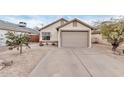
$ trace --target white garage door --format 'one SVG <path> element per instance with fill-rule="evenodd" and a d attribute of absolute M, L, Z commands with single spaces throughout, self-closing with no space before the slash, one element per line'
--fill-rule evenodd
<path fill-rule="evenodd" d="M 75 47 L 73 48 L 77 47 L 81 47 L 84 48 L 88 47 L 88 32 L 82 32 L 84 31 L 80 32 L 75 32 L 77 31 L 71 32 L 72 31 L 68 32 L 70 31 L 67 32 L 63 31 L 65 32 L 61 32 L 61 43 L 62 47 Z"/>

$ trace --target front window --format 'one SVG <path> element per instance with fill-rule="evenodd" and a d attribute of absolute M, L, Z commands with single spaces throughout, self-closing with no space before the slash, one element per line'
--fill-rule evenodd
<path fill-rule="evenodd" d="M 50 32 L 42 32 L 42 40 L 50 40 Z"/>

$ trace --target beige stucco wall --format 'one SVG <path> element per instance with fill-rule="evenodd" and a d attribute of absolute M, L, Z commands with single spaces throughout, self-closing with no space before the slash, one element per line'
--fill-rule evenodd
<path fill-rule="evenodd" d="M 70 29 L 75 30 L 83 30 L 81 29 L 85 30 L 89 30 L 91 29 L 85 26 L 80 23 L 77 22 L 77 27 L 73 27 L 73 23 L 71 23 L 59 29 L 62 30 L 72 30 Z"/>
<path fill-rule="evenodd" d="M 50 41 L 58 41 L 58 34 L 57 36 L 58 33 L 56 29 L 57 27 L 61 25 L 61 21 L 60 21 L 56 23 L 51 25 L 44 29 L 40 31 L 40 41 L 42 41 L 42 32 L 51 32 L 51 36 Z M 66 22 L 65 20 L 64 22 Z"/>

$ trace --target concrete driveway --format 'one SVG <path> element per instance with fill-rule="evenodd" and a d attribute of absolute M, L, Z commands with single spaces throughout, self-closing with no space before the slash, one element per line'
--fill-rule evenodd
<path fill-rule="evenodd" d="M 104 76 L 102 77 L 109 76 L 124 76 L 124 62 L 122 62 L 109 56 L 102 50 L 101 50 L 94 48 L 85 48 L 87 49 L 81 48 L 54 48 L 56 49 L 51 49 L 51 50 L 37 66 L 31 73 L 29 76 L 67 76 L 72 77 L 70 76 L 77 77 L 95 77 Z"/>

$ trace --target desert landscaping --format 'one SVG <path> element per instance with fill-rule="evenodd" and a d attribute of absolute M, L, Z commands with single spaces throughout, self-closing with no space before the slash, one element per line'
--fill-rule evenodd
<path fill-rule="evenodd" d="M 76 51 L 78 50 L 79 51 L 80 50 L 80 53 L 84 53 L 83 55 L 86 54 L 84 60 L 87 59 L 87 53 L 88 55 L 90 54 L 90 56 L 91 56 L 95 54 L 96 56 L 102 56 L 104 57 L 104 54 L 106 57 L 117 61 L 117 63 L 113 62 L 106 64 L 108 62 L 102 63 L 102 68 L 106 68 L 106 70 L 105 71 L 109 72 L 108 67 L 106 68 L 107 65 L 109 66 L 110 63 L 112 66 L 113 64 L 117 64 L 117 67 L 115 65 L 113 66 L 112 69 L 113 69 L 114 66 L 116 67 L 114 68 L 116 70 L 118 68 L 120 69 L 121 66 L 123 67 L 123 65 L 122 64 L 124 64 L 124 55 L 119 55 L 119 54 L 113 54 L 113 51 L 111 51 L 111 46 L 110 45 L 101 44 L 92 44 L 92 48 L 87 50 L 87 49 L 83 48 L 82 49 L 77 48 L 72 49 L 71 48 L 58 48 L 56 46 L 52 46 L 52 45 L 44 45 L 44 46 L 39 46 L 39 44 L 38 43 L 32 43 L 30 45 L 31 46 L 31 49 L 25 47 L 23 47 L 23 53 L 20 56 L 19 51 L 16 50 L 15 48 L 14 50 L 9 50 L 8 49 L 4 47 L 4 49 L 1 48 L 0 59 L 6 62 L 13 61 L 13 63 L 10 66 L 7 66 L 3 68 L 0 70 L 0 76 L 9 77 L 12 76 L 12 77 L 26 77 L 29 76 L 31 72 L 32 73 L 33 70 L 37 69 L 37 67 L 40 63 L 42 66 L 41 68 L 43 68 L 42 71 L 40 70 L 42 72 L 47 74 L 47 71 L 49 71 L 50 74 L 50 71 L 54 71 L 54 70 L 57 71 L 58 74 L 55 74 L 55 76 L 59 76 L 59 74 L 63 73 L 62 76 L 64 76 L 64 73 L 66 73 L 66 72 L 63 72 L 65 68 L 65 71 L 67 71 L 68 75 L 65 76 L 72 76 L 72 75 L 69 75 L 70 73 L 75 73 L 75 71 L 73 71 L 74 69 L 77 70 L 79 69 L 79 67 L 77 69 L 75 69 L 75 67 L 72 68 L 72 67 L 70 68 L 71 64 L 67 62 L 69 62 L 69 60 L 71 61 L 71 59 L 70 60 L 67 54 L 65 54 L 66 52 L 70 53 L 70 50 L 72 50 L 75 51 L 76 54 Z M 49 59 L 46 60 L 51 60 L 51 63 L 46 62 L 47 65 L 46 66 L 44 65 L 45 63 L 42 63 L 42 61 L 45 58 L 50 51 L 55 51 L 55 52 L 58 51 L 58 52 L 61 52 L 58 54 L 57 55 L 59 55 L 59 57 L 62 57 L 58 59 L 58 58 L 55 58 L 54 55 L 56 55 L 56 54 L 51 55 L 52 59 L 49 58 Z M 95 73 L 97 73 L 98 75 L 95 76 L 101 76 L 103 74 L 104 77 L 104 74 L 105 74 L 105 76 L 108 75 L 107 73 L 104 73 L 101 71 L 99 74 L 97 72 L 99 71 L 95 71 Z M 73 74 L 73 76 L 76 76 L 76 74 L 80 76 L 80 71 L 77 71 L 76 74 Z M 98 64 L 101 64 L 100 60 L 94 59 L 94 60 L 97 60 L 96 62 L 99 61 L 99 63 L 93 63 L 98 65 Z M 58 68 L 55 68 L 53 67 L 54 65 L 58 65 Z M 96 65 L 94 69 L 96 69 L 99 70 L 99 67 L 97 67 Z M 73 63 L 73 61 L 72 62 L 73 64 L 75 64 L 76 67 L 77 64 L 76 64 L 77 62 L 75 62 Z M 109 73 L 111 77 L 113 74 L 112 73 Z M 49 68 L 49 70 L 44 71 L 44 69 L 48 69 Z M 119 74 L 119 76 L 123 76 L 122 72 L 121 75 Z M 42 76 L 48 76 L 48 75 L 44 75 L 43 73 Z M 115 71 L 114 73 L 120 73 Z M 67 68 L 70 69 L 68 72 Z M 91 60 L 90 57 L 89 58 L 88 60 Z M 54 61 L 52 61 L 53 59 L 56 59 Z M 119 68 L 118 65 L 121 65 Z M 64 57 L 65 59 L 62 59 Z M 63 63 L 61 62 L 63 60 Z M 106 64 L 104 67 L 104 64 Z M 90 69 L 93 68 L 91 67 Z M 64 55 L 62 55 L 64 53 Z M 71 56 L 71 54 L 69 54 Z M 66 57 L 68 58 L 66 59 Z M 102 61 L 103 59 L 101 59 Z M 57 62 L 56 64 L 55 62 Z M 60 64 L 59 62 L 61 62 Z M 66 62 L 65 64 L 64 62 Z M 118 64 L 118 62 L 120 63 Z M 86 64 L 85 62 L 84 64 Z M 64 66 L 66 64 L 66 66 Z M 78 64 L 79 66 L 80 64 Z M 92 65 L 91 63 L 90 65 Z M 60 73 L 59 71 L 61 71 Z M 56 61 L 59 60 L 59 61 Z M 101 69 L 104 70 L 104 69 Z M 88 51 L 89 50 L 89 52 Z M 85 76 L 85 74 L 84 75 Z M 115 75 L 116 76 L 116 74 Z M 117 75 L 118 76 L 118 74 Z"/>
<path fill-rule="evenodd" d="M 12 59 L 13 63 L 11 66 L 7 66 L 4 68 L 0 70 L 0 76 L 28 76 L 28 74 L 32 71 L 42 58 L 46 55 L 49 50 L 49 48 L 45 47 L 46 48 L 39 47 L 37 43 L 35 44 L 31 44 L 31 49 L 25 48 L 23 50 L 23 54 L 20 55 L 19 53 L 20 52 L 15 49 L 16 50 L 8 50 L 7 48 L 3 50 L 4 49 L 1 49 L 0 54 L 0 59 L 4 61 L 11 61 Z"/>
<path fill-rule="evenodd" d="M 118 52 L 116 52 L 115 55 L 112 50 L 112 46 L 111 45 L 107 45 L 107 44 L 94 44 L 93 46 L 101 51 L 103 51 L 107 55 L 122 62 L 124 62 L 124 54 L 122 53 L 122 49 L 124 49 L 124 46 L 121 46 L 117 49 Z M 118 53 L 118 52 L 120 52 Z M 120 53 L 120 54 L 119 54 Z"/>

